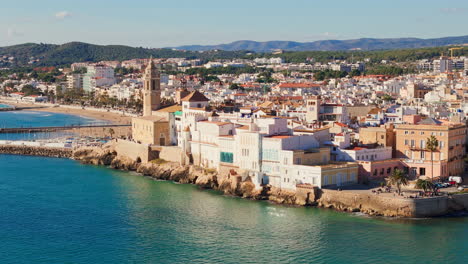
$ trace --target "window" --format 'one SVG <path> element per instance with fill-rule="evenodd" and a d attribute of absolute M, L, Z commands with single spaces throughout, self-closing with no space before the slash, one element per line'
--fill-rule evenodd
<path fill-rule="evenodd" d="M 425 171 L 426 173 L 425 168 L 419 168 L 419 173 L 421 176 L 425 176 Z"/>
<path fill-rule="evenodd" d="M 422 131 L 421 130 L 420 135 L 424 135 L 424 132 Z"/>
<path fill-rule="evenodd" d="M 404 133 L 406 136 L 409 132 L 408 131 L 404 131 Z"/>
<path fill-rule="evenodd" d="M 296 158 L 296 164 L 301 164 L 301 158 Z"/>
<path fill-rule="evenodd" d="M 220 155 L 220 161 L 223 162 L 229 163 L 233 163 L 233 153 L 227 152 L 221 152 Z"/>
<path fill-rule="evenodd" d="M 387 167 L 387 174 L 390 174 L 392 169 L 390 166 L 388 169 Z"/>
<path fill-rule="evenodd" d="M 425 148 L 426 147 L 426 143 L 425 140 L 420 140 L 420 146 L 421 148 Z"/>
<path fill-rule="evenodd" d="M 406 145 L 407 146 L 409 142 L 409 140 L 407 139 L 404 140 L 404 145 Z"/>
<path fill-rule="evenodd" d="M 439 141 L 439 145 L 441 149 L 442 148 L 445 146 L 444 141 Z"/>
<path fill-rule="evenodd" d="M 378 169 L 375 169 L 373 175 L 376 176 L 377 176 L 378 171 L 376 170 Z"/>
<path fill-rule="evenodd" d="M 425 151 L 421 151 L 421 156 L 420 154 L 421 159 L 425 159 Z"/>
<path fill-rule="evenodd" d="M 415 145 L 415 140 L 411 140 L 411 147 L 414 147 Z"/>
<path fill-rule="evenodd" d="M 384 175 L 385 170 L 383 169 L 385 168 L 381 168 L 380 175 Z"/>

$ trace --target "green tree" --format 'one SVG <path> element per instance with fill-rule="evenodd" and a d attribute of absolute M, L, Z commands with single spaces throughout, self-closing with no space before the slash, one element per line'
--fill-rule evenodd
<path fill-rule="evenodd" d="M 349 74 L 350 77 L 360 76 L 361 74 L 361 72 L 357 69 L 353 69 Z"/>
<path fill-rule="evenodd" d="M 388 179 L 390 184 L 396 186 L 398 194 L 401 194 L 401 186 L 403 185 L 407 186 L 409 181 L 409 177 L 403 170 L 397 169 L 395 169 L 392 174 Z"/>
<path fill-rule="evenodd" d="M 415 187 L 419 189 L 423 189 L 424 191 L 425 192 L 429 190 L 434 190 L 434 185 L 431 181 L 420 179 L 418 179 L 415 185 Z"/>
<path fill-rule="evenodd" d="M 434 173 L 434 164 L 433 153 L 437 151 L 439 144 L 438 140 L 437 139 L 434 135 L 431 135 L 427 140 L 426 146 L 426 150 L 430 152 L 431 154 L 431 180 L 433 183 Z"/>

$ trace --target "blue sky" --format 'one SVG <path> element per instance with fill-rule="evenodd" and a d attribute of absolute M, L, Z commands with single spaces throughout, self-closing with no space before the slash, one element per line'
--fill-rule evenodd
<path fill-rule="evenodd" d="M 56 43 L 60 44 L 72 41 L 80 41 L 98 44 L 118 44 L 148 47 L 164 47 L 191 44 L 213 44 L 226 43 L 238 40 L 251 40 L 262 41 L 275 40 L 310 41 L 326 39 L 349 39 L 365 37 L 381 38 L 402 37 L 417 37 L 424 38 L 468 35 L 468 0 L 353 0 L 212 0 L 40 0 L 16 0 L 0 3 L 0 46 L 31 42 Z"/>

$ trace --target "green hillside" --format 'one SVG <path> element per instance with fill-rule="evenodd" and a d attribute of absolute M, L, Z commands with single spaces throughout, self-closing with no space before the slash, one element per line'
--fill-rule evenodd
<path fill-rule="evenodd" d="M 78 42 L 72 42 L 61 45 L 29 43 L 5 47 L 0 47 L 0 56 L 10 56 L 15 57 L 15 61 L 9 64 L 0 62 L 0 66 L 5 67 L 16 67 L 27 66 L 28 61 L 32 58 L 39 59 L 39 62 L 34 64 L 34 66 L 58 66 L 70 64 L 76 62 L 84 62 L 88 61 L 93 62 L 105 60 L 119 60 L 119 61 L 137 58 L 147 58 L 151 56 L 155 58 L 168 58 L 172 57 L 191 58 L 198 58 L 203 60 L 207 60 L 215 58 L 234 58 L 243 56 L 247 53 L 244 51 L 209 51 L 205 52 L 189 51 L 180 51 L 169 49 L 150 49 L 139 47 L 132 47 L 120 45 L 96 45 Z"/>

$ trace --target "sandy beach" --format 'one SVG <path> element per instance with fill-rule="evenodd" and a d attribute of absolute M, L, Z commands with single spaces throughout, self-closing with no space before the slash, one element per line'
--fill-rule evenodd
<path fill-rule="evenodd" d="M 24 110 L 35 111 L 48 112 L 68 114 L 81 116 L 96 119 L 109 121 L 114 124 L 130 124 L 132 117 L 110 112 L 105 112 L 89 110 L 69 108 L 63 107 L 53 107 L 45 105 L 37 104 L 31 104 L 23 102 L 17 102 L 2 100 L 0 100 L 0 103 L 2 103 L 15 106 L 19 108 L 23 108 Z"/>

